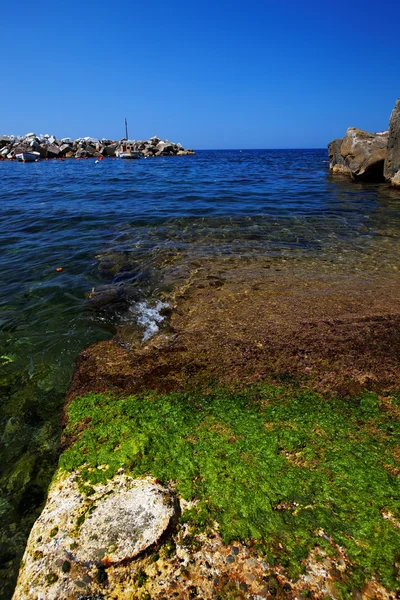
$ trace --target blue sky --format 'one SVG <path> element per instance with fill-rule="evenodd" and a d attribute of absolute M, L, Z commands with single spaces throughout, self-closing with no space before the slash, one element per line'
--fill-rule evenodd
<path fill-rule="evenodd" d="M 88 135 L 98 137 L 121 138 L 124 133 L 124 117 L 128 117 L 130 138 L 143 139 L 156 135 L 196 148 L 291 148 L 324 147 L 331 139 L 342 135 L 350 124 L 373 132 L 386 129 L 395 99 L 400 96 L 399 2 L 382 0 L 378 3 L 354 0 L 332 2 L 303 0 L 203 0 L 99 1 L 38 2 L 20 0 L 14 3 L 4 1 L 1 8 L 0 133 L 53 133 L 59 137 Z"/>

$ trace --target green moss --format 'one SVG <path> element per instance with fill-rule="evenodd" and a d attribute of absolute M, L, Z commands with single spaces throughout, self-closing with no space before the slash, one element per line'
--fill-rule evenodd
<path fill-rule="evenodd" d="M 396 472 L 396 450 L 400 443 L 400 427 L 394 416 L 399 409 L 399 397 L 392 396 L 385 399 L 385 410 L 381 410 L 378 397 L 368 392 L 356 399 L 324 398 L 314 393 L 287 388 L 264 386 L 237 392 L 217 390 L 207 395 L 194 394 L 146 395 L 117 400 L 111 396 L 90 394 L 74 400 L 69 406 L 67 434 L 76 440 L 60 459 L 60 468 L 67 471 L 82 469 L 82 481 L 91 485 L 108 480 L 122 467 L 136 477 L 150 474 L 162 482 L 175 481 L 178 493 L 187 500 L 197 499 L 196 505 L 182 516 L 196 528 L 203 529 L 217 520 L 224 542 L 253 540 L 271 564 L 283 564 L 294 578 L 299 575 L 302 562 L 316 544 L 332 554 L 336 551 L 327 538 L 344 548 L 351 562 L 351 570 L 343 576 L 342 597 L 353 588 L 361 589 L 365 580 L 374 575 L 389 589 L 396 589 L 396 564 L 400 559 L 400 532 L 393 521 L 383 518 L 383 513 L 389 513 L 400 519 L 400 487 Z M 79 424 L 88 417 L 90 421 L 83 431 Z M 96 469 L 100 465 L 109 465 L 107 470 Z M 388 410 L 387 403 L 393 405 L 393 411 Z"/>
<path fill-rule="evenodd" d="M 95 578 L 97 582 L 97 583 L 102 584 L 106 582 L 108 578 L 107 575 L 107 573 L 104 567 L 99 567 L 96 573 Z"/>
<path fill-rule="evenodd" d="M 59 578 L 57 574 L 52 572 L 46 577 L 46 581 L 48 585 L 51 585 L 57 582 Z"/>
<path fill-rule="evenodd" d="M 148 576 L 145 571 L 141 570 L 140 570 L 136 576 L 136 582 L 138 586 L 138 587 L 142 587 L 147 582 Z"/>
<path fill-rule="evenodd" d="M 164 547 L 164 553 L 166 558 L 170 558 L 174 555 L 176 551 L 176 547 L 175 542 L 171 539 L 169 539 L 165 542 Z"/>
<path fill-rule="evenodd" d="M 65 560 L 62 564 L 61 569 L 63 573 L 69 573 L 71 569 L 71 563 L 69 561 Z"/>
<path fill-rule="evenodd" d="M 55 537 L 57 534 L 59 530 L 59 529 L 57 526 L 55 527 L 51 530 L 49 535 L 51 536 L 49 537 Z"/>

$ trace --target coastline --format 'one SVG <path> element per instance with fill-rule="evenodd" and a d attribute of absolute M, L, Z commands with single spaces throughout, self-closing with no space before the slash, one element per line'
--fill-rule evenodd
<path fill-rule="evenodd" d="M 271 594 L 281 598 L 318 597 L 344 598 L 353 588 L 360 598 L 390 598 L 395 589 L 388 584 L 392 545 L 400 534 L 389 500 L 398 482 L 394 423 L 398 420 L 399 352 L 394 351 L 400 326 L 398 274 L 345 271 L 317 261 L 258 260 L 238 261 L 228 259 L 198 262 L 174 291 L 162 299 L 172 306 L 167 327 L 149 341 L 128 350 L 132 332 L 121 328 L 114 340 L 89 347 L 80 355 L 66 406 L 63 452 L 44 512 L 31 533 L 14 598 L 70 598 L 72 593 L 107 598 L 205 597 L 268 598 Z M 145 549 L 122 560 L 112 558 L 111 547 L 94 562 L 87 557 L 88 532 L 80 538 L 79 515 L 95 515 L 105 498 L 119 495 L 122 483 L 129 491 L 141 482 L 159 486 L 155 493 L 163 497 L 172 494 L 178 507 L 173 525 L 165 524 Z M 282 477 L 288 467 L 301 478 L 273 503 L 273 515 L 282 519 L 281 548 L 262 534 L 262 545 L 251 509 L 252 499 L 244 493 L 252 479 L 252 465 L 241 464 L 246 436 L 238 427 L 237 418 L 255 424 L 261 416 L 271 428 L 273 438 L 285 422 L 278 412 L 285 409 L 289 428 L 274 452 Z M 304 477 L 323 476 L 332 469 L 332 495 L 337 484 L 334 462 L 324 462 L 315 430 L 322 429 L 323 455 L 338 433 L 328 433 L 337 410 L 347 433 L 336 439 L 333 454 L 350 461 L 353 435 L 362 441 L 365 454 L 375 450 L 365 471 L 357 457 L 345 467 L 350 476 L 365 478 L 350 509 L 344 496 L 334 510 L 319 500 L 316 488 L 306 502 L 313 506 L 303 533 L 302 482 Z M 366 562 L 372 540 L 356 530 L 346 539 L 347 526 L 333 514 L 349 511 L 366 526 L 362 513 L 371 469 L 377 469 L 383 451 L 387 465 L 375 477 L 389 477 L 383 487 L 387 503 L 383 510 L 380 497 L 371 498 L 370 526 L 379 527 L 386 538 L 386 558 Z M 182 487 L 187 467 L 178 467 L 172 447 L 194 436 L 190 444 L 198 444 L 196 428 L 211 422 L 212 437 L 201 438 L 202 449 L 216 457 L 215 474 L 199 464 L 190 479 L 193 490 Z M 247 532 L 227 534 L 225 485 L 236 485 L 235 462 L 240 469 L 243 492 L 240 496 Z M 171 407 L 177 438 L 167 439 L 172 425 L 166 411 L 164 421 L 166 436 L 159 438 L 160 426 L 156 416 Z M 64 497 L 66 492 L 76 499 L 69 527 L 60 518 L 69 502 Z M 110 442 L 116 461 L 107 456 L 107 423 L 115 422 L 115 440 Z M 246 449 L 255 459 L 261 439 L 255 429 Z M 132 406 L 126 414 L 139 421 L 119 425 L 118 406 Z M 317 451 L 315 457 L 303 455 L 305 435 L 311 435 Z M 205 499 L 198 484 L 212 476 L 215 498 L 207 487 Z M 316 529 L 309 543 L 299 542 L 312 523 Z M 152 436 L 144 441 L 149 426 L 155 437 L 154 456 L 150 452 Z M 172 462 L 172 468 L 160 471 L 159 459 Z M 197 426 L 190 421 L 192 411 L 200 411 Z M 131 450 L 121 450 L 122 430 Z M 210 503 L 208 518 L 201 507 L 207 497 Z M 269 496 L 273 489 L 267 479 L 262 485 Z M 319 514 L 320 509 L 332 515 L 326 522 Z M 365 549 L 356 559 L 353 546 Z M 301 420 L 294 417 L 296 405 L 300 407 Z M 123 540 L 118 546 L 120 552 L 128 547 Z M 178 456 L 190 455 L 178 446 Z M 218 459 L 217 446 L 226 448 Z M 222 401 L 222 413 L 213 412 Z M 57 548 L 68 550 L 62 558 Z M 278 430 L 273 426 L 276 409 Z M 259 477 L 265 477 L 261 461 Z M 233 511 L 238 510 L 232 492 Z M 136 470 L 143 459 L 143 471 Z"/>

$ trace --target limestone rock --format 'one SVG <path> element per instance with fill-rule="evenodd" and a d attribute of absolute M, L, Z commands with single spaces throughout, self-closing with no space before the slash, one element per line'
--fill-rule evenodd
<path fill-rule="evenodd" d="M 169 490 L 149 479 L 135 480 L 123 474 L 118 475 L 108 483 L 96 485 L 89 497 L 78 488 L 78 474 L 58 477 L 51 487 L 45 508 L 32 529 L 24 556 L 13 600 L 37 600 L 41 598 L 48 600 L 65 600 L 97 592 L 98 573 L 103 573 L 106 568 L 124 561 L 132 560 L 160 540 L 175 514 L 175 505 Z"/>
<path fill-rule="evenodd" d="M 384 180 L 383 173 L 384 163 L 386 155 L 386 149 L 388 138 L 388 132 L 379 133 L 373 134 L 350 126 L 347 131 L 341 145 L 340 152 L 345 164 L 350 171 L 352 178 L 359 181 L 366 181 L 381 182 Z"/>
<path fill-rule="evenodd" d="M 396 187 L 400 187 L 400 98 L 398 98 L 390 118 L 388 142 L 387 147 L 387 153 L 384 168 L 384 175 L 386 180 Z"/>
<path fill-rule="evenodd" d="M 330 164 L 330 171 L 333 173 L 339 173 L 350 174 L 349 168 L 347 167 L 341 154 L 341 146 L 344 138 L 337 138 L 328 144 L 328 152 Z"/>

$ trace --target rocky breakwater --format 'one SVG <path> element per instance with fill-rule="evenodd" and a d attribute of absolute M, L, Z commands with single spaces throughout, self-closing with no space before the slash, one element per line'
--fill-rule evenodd
<path fill-rule="evenodd" d="M 33 133 L 29 133 L 23 136 L 12 136 L 4 135 L 0 136 L 0 160 L 15 160 L 17 155 L 21 153 L 35 153 L 38 160 L 43 159 L 93 158 L 101 159 L 108 157 L 118 157 L 121 152 L 133 152 L 139 156 L 149 157 L 158 156 L 181 156 L 195 154 L 193 150 L 184 148 L 181 144 L 163 140 L 155 136 L 146 141 L 121 139 L 120 141 L 87 137 L 75 139 L 67 138 L 58 139 L 54 136 L 47 135 L 37 135 Z"/>
<path fill-rule="evenodd" d="M 384 132 L 372 133 L 353 127 L 348 128 L 346 134 L 343 138 L 338 138 L 329 143 L 328 150 L 331 174 L 342 174 L 350 176 L 354 181 L 379 183 L 388 182 L 394 186 L 400 186 L 400 99 L 398 99 L 391 116 L 389 130 Z"/>

